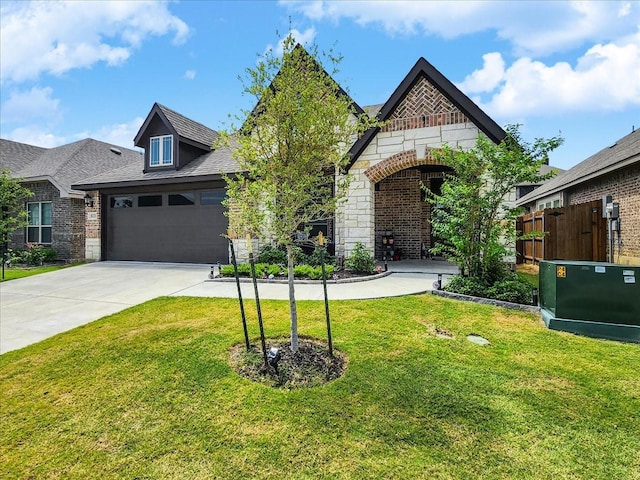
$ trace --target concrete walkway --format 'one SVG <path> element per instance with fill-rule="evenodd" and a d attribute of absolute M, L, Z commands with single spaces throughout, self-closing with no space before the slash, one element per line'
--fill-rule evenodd
<path fill-rule="evenodd" d="M 0 354 L 38 342 L 44 339 L 160 296 L 237 297 L 237 288 L 235 282 L 208 281 L 210 265 L 127 262 L 98 262 L 0 283 Z M 457 271 L 445 262 L 425 261 L 390 262 L 387 267 L 393 274 L 378 279 L 352 283 L 328 284 L 328 295 L 331 300 L 378 298 L 422 293 L 432 289 L 438 273 L 453 274 Z M 284 283 L 259 283 L 259 293 L 262 299 L 288 299 L 288 285 Z M 300 284 L 295 285 L 296 300 L 320 300 L 324 298 L 322 284 Z M 243 297 L 252 298 L 254 293 L 252 282 L 241 283 Z"/>

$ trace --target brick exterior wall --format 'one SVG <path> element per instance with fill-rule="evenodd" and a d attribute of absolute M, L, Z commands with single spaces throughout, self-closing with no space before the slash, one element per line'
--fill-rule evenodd
<path fill-rule="evenodd" d="M 602 176 L 567 190 L 567 199 L 569 205 L 585 203 L 594 200 L 601 200 L 604 195 L 611 195 L 614 203 L 619 203 L 620 223 L 620 234 L 621 244 L 617 245 L 617 238 L 615 238 L 614 259 L 615 263 L 640 265 L 640 162 L 625 168 Z"/>
<path fill-rule="evenodd" d="M 418 128 L 465 123 L 469 122 L 468 118 L 461 112 L 434 86 L 426 78 L 422 77 L 411 90 L 410 94 L 405 97 L 392 114 L 387 125 L 381 129 L 384 133 Z"/>
<path fill-rule="evenodd" d="M 421 259 L 423 243 L 427 251 L 431 246 L 431 236 L 430 223 L 431 205 L 425 201 L 421 188 L 421 183 L 430 188 L 430 179 L 435 178 L 440 178 L 444 175 L 440 172 L 430 173 L 423 173 L 416 169 L 407 169 L 396 173 L 386 178 L 379 183 L 379 190 L 375 192 L 375 257 L 382 260 L 383 254 L 382 236 L 389 230 L 394 236 L 394 246 L 401 249 L 401 259 Z"/>
<path fill-rule="evenodd" d="M 34 182 L 32 183 L 24 183 L 25 187 L 32 191 L 34 195 L 28 199 L 28 202 L 52 202 L 52 241 L 51 246 L 57 253 L 57 259 L 68 262 L 85 260 L 84 204 L 83 199 L 61 198 L 58 189 L 48 182 Z M 13 233 L 10 244 L 10 248 L 24 248 L 26 243 L 26 228 Z"/>

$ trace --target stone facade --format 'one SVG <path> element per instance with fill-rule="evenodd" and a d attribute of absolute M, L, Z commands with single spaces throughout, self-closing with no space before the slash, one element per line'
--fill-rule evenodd
<path fill-rule="evenodd" d="M 28 202 L 52 202 L 52 235 L 50 247 L 56 251 L 58 260 L 71 262 L 84 260 L 85 252 L 84 205 L 83 199 L 73 198 L 61 198 L 59 190 L 48 181 L 23 183 L 25 187 L 32 191 L 34 195 L 28 199 Z M 10 248 L 24 248 L 26 244 L 26 227 L 13 233 L 10 244 Z"/>
<path fill-rule="evenodd" d="M 566 191 L 565 196 L 569 205 L 580 204 L 595 200 L 601 200 L 604 195 L 611 195 L 614 202 L 619 204 L 620 224 L 619 236 L 614 237 L 614 263 L 640 265 L 640 212 L 640 163 L 636 163 L 627 167 L 583 183 Z"/>
<path fill-rule="evenodd" d="M 102 234 L 101 225 L 101 209 L 102 199 L 98 191 L 90 191 L 86 193 L 92 197 L 93 205 L 85 207 L 85 258 L 87 262 L 99 261 L 102 259 L 101 238 Z"/>
<path fill-rule="evenodd" d="M 413 87 L 392 113 L 388 122 L 368 145 L 351 168 L 349 172 L 353 177 L 348 197 L 336 222 L 336 253 L 347 257 L 357 242 L 361 242 L 372 252 L 380 253 L 380 235 L 391 225 L 399 247 L 403 249 L 403 258 L 420 258 L 421 246 L 429 238 L 428 221 L 430 213 L 428 205 L 424 205 L 419 186 L 423 174 L 415 167 L 430 166 L 429 170 L 442 177 L 443 168 L 438 172 L 437 165 L 429 151 L 447 144 L 454 148 L 473 148 L 480 130 L 423 76 Z"/>

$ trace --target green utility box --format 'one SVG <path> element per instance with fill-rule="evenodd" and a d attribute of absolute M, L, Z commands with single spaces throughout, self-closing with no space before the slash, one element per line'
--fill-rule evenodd
<path fill-rule="evenodd" d="M 617 265 L 611 263 L 555 260 L 541 262 L 539 272 L 541 314 L 546 325 L 551 329 L 560 330 L 590 336 L 630 342 L 640 343 L 640 267 Z"/>

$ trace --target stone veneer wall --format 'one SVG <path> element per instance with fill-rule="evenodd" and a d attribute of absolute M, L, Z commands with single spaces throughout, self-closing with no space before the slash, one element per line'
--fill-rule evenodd
<path fill-rule="evenodd" d="M 84 260 L 85 249 L 84 212 L 84 204 L 82 199 L 70 198 L 61 198 L 59 190 L 50 183 L 50 182 L 38 182 L 24 183 L 25 187 L 32 191 L 34 195 L 27 200 L 27 202 L 52 202 L 52 241 L 51 246 L 57 253 L 58 260 L 70 262 Z M 11 237 L 11 248 L 24 248 L 26 243 L 26 227 L 13 233 Z"/>
<path fill-rule="evenodd" d="M 98 191 L 89 191 L 88 193 L 93 199 L 93 207 L 85 207 L 85 258 L 87 262 L 99 261 L 102 259 L 101 248 L 101 211 L 102 197 Z"/>
<path fill-rule="evenodd" d="M 568 190 L 568 204 L 572 205 L 584 203 L 594 200 L 601 200 L 604 195 L 611 195 L 614 202 L 619 203 L 620 221 L 620 236 L 622 243 L 619 249 L 615 246 L 614 257 L 615 263 L 640 265 L 640 162 L 630 166 L 586 182 Z"/>

